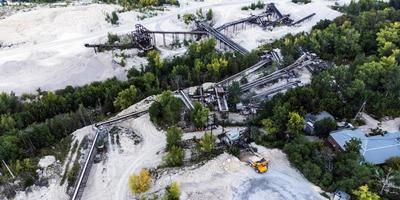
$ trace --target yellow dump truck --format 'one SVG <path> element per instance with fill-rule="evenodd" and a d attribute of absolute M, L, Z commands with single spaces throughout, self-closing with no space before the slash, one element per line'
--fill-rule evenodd
<path fill-rule="evenodd" d="M 249 160 L 249 163 L 252 168 L 258 173 L 264 173 L 268 171 L 268 167 L 269 161 L 265 160 L 267 159 L 261 158 L 257 156 L 257 157 L 254 158 Z"/>

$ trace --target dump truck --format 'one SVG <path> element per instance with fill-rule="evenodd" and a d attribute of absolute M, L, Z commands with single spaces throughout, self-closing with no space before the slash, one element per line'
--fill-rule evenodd
<path fill-rule="evenodd" d="M 260 158 L 259 156 L 255 156 L 255 157 L 249 159 L 249 165 L 258 173 L 264 173 L 268 171 L 268 167 L 269 161 L 268 161 L 264 158 Z"/>

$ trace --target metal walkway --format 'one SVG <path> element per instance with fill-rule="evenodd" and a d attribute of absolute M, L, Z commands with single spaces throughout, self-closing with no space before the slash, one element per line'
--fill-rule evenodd
<path fill-rule="evenodd" d="M 214 87 L 214 90 L 216 95 L 218 107 L 218 110 L 222 112 L 228 112 L 229 110 L 229 109 L 225 93 L 223 88 L 216 86 L 218 87 Z"/>
<path fill-rule="evenodd" d="M 317 14 L 315 13 L 313 13 L 297 21 L 292 23 L 291 26 L 293 26 L 303 22 L 308 19 L 309 19 Z"/>
<path fill-rule="evenodd" d="M 204 31 L 155 31 L 147 30 L 146 32 L 150 34 L 173 34 L 186 35 L 184 34 L 191 35 L 207 35 L 208 33 Z"/>
<path fill-rule="evenodd" d="M 233 81 L 236 79 L 250 74 L 264 66 L 266 64 L 272 61 L 269 59 L 263 59 L 261 60 L 252 66 L 242 71 L 227 78 L 217 83 L 216 85 L 223 86 L 228 85 Z"/>
<path fill-rule="evenodd" d="M 271 95 L 282 91 L 285 90 L 293 88 L 299 85 L 300 83 L 300 81 L 296 81 L 294 82 L 290 82 L 284 85 L 279 86 L 272 88 L 269 89 L 263 92 L 252 97 L 252 99 L 263 99 L 267 98 Z"/>
<path fill-rule="evenodd" d="M 176 95 L 176 97 L 180 98 L 183 102 L 186 107 L 190 110 L 193 110 L 194 108 L 194 106 L 191 100 L 190 99 L 183 90 L 180 89 L 179 91 L 179 95 Z"/>
<path fill-rule="evenodd" d="M 244 23 L 248 22 L 251 23 L 257 23 L 257 20 L 262 17 L 265 17 L 266 15 L 267 14 L 262 14 L 260 15 L 254 15 L 247 18 L 245 18 L 230 22 L 222 25 L 214 29 L 218 30 L 216 31 L 221 31 L 230 27 L 233 26 Z"/>
<path fill-rule="evenodd" d="M 288 76 L 288 72 L 296 68 L 301 68 L 311 64 L 311 58 L 309 54 L 305 53 L 293 63 L 290 65 L 265 76 L 259 78 L 249 83 L 240 86 L 241 92 L 245 92 L 251 90 L 249 89 L 255 88 L 280 79 L 286 76 Z"/>
<path fill-rule="evenodd" d="M 201 29 L 206 31 L 210 34 L 233 50 L 238 52 L 243 55 L 245 55 L 249 53 L 249 51 L 221 33 L 211 26 L 205 22 L 197 22 L 197 26 Z"/>
<path fill-rule="evenodd" d="M 125 115 L 117 116 L 105 121 L 101 122 L 95 124 L 96 127 L 105 126 L 107 126 L 115 123 L 121 121 L 131 118 L 136 118 L 141 116 L 149 112 L 148 111 L 147 109 L 145 110 L 139 111 L 131 113 Z"/>

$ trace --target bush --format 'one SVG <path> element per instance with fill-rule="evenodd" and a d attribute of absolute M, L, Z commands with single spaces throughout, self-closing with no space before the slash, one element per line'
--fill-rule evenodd
<path fill-rule="evenodd" d="M 357 198 L 359 200 L 378 200 L 381 198 L 376 194 L 374 193 L 369 191 L 368 185 L 364 185 L 362 186 L 361 186 L 356 190 L 353 191 L 353 193 Z"/>
<path fill-rule="evenodd" d="M 293 3 L 302 3 L 306 4 L 311 3 L 311 0 L 292 0 Z"/>
<path fill-rule="evenodd" d="M 105 20 L 113 25 L 117 25 L 119 24 L 118 20 L 119 22 L 119 18 L 117 13 L 115 12 L 117 11 L 113 11 L 111 14 L 111 17 L 107 12 L 106 17 L 106 19 Z"/>
<path fill-rule="evenodd" d="M 145 192 L 149 190 L 150 188 L 151 181 L 151 177 L 149 171 L 145 169 L 142 169 L 138 175 L 134 174 L 129 177 L 129 185 L 130 191 L 134 194 L 140 194 Z"/>
<path fill-rule="evenodd" d="M 314 124 L 314 131 L 315 135 L 319 136 L 320 137 L 327 138 L 331 132 L 337 129 L 337 125 L 335 120 L 328 118 L 326 118 L 319 121 Z"/>
<path fill-rule="evenodd" d="M 229 147 L 228 152 L 232 155 L 236 157 L 239 157 L 240 153 L 240 148 L 236 146 L 233 145 Z"/>
<path fill-rule="evenodd" d="M 165 157 L 164 158 L 165 165 L 169 167 L 173 167 L 180 166 L 183 164 L 184 152 L 182 148 L 181 147 L 173 146 L 172 147 Z"/>
<path fill-rule="evenodd" d="M 209 9 L 206 15 L 206 19 L 207 21 L 211 21 L 213 18 L 213 13 L 212 9 Z"/>
<path fill-rule="evenodd" d="M 179 122 L 180 118 L 180 114 L 182 105 L 182 101 L 178 98 L 173 96 L 172 92 L 170 91 L 165 91 L 160 95 L 159 99 L 150 106 L 149 111 L 151 121 L 160 126 L 170 126 L 174 125 Z"/>
<path fill-rule="evenodd" d="M 175 146 L 179 147 L 181 145 L 182 137 L 182 130 L 178 128 L 175 126 L 171 127 L 167 130 L 167 149 L 168 151 L 172 149 L 173 146 Z"/>
<path fill-rule="evenodd" d="M 385 161 L 385 163 L 387 166 L 388 167 L 393 169 L 394 170 L 400 171 L 400 157 L 393 157 Z"/>
<path fill-rule="evenodd" d="M 181 192 L 180 191 L 180 187 L 178 183 L 176 182 L 172 182 L 168 187 L 167 185 L 165 193 L 162 199 L 163 200 L 179 200 Z"/>
<path fill-rule="evenodd" d="M 194 110 L 192 110 L 190 114 L 191 116 L 191 121 L 193 121 L 196 127 L 199 128 L 204 128 L 207 124 L 208 120 L 209 110 L 207 107 L 203 107 L 200 103 L 196 102 L 194 105 Z"/>
<path fill-rule="evenodd" d="M 257 3 L 252 3 L 248 6 L 245 6 L 240 9 L 243 10 L 247 10 L 252 9 L 250 10 L 262 9 L 266 6 L 265 5 L 262 1 L 258 1 Z"/>
<path fill-rule="evenodd" d="M 108 33 L 107 36 L 107 44 L 114 44 L 116 42 L 120 42 L 120 39 L 118 35 L 110 33 Z"/>
<path fill-rule="evenodd" d="M 214 151 L 215 147 L 216 137 L 210 133 L 205 133 L 205 134 L 201 140 L 199 142 L 200 147 L 200 151 L 204 154 L 210 154 Z"/>
<path fill-rule="evenodd" d="M 389 3 L 390 6 L 396 9 L 400 9 L 400 0 L 390 0 Z"/>
<path fill-rule="evenodd" d="M 122 109 L 126 109 L 127 108 L 136 102 L 137 96 L 137 90 L 135 86 L 136 85 L 131 85 L 129 88 L 122 91 L 118 93 L 118 95 L 114 102 L 114 106 Z"/>
<path fill-rule="evenodd" d="M 196 16 L 195 15 L 190 13 L 187 13 L 183 15 L 182 18 L 185 24 L 188 25 L 192 22 L 196 20 Z"/>

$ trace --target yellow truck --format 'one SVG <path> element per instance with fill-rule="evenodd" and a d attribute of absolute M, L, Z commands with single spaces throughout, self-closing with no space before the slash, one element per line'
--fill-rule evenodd
<path fill-rule="evenodd" d="M 250 157 L 249 162 L 250 166 L 258 173 L 264 173 L 268 171 L 268 167 L 269 161 L 265 160 L 267 159 L 261 158 L 257 156 L 258 157 L 251 159 Z"/>

